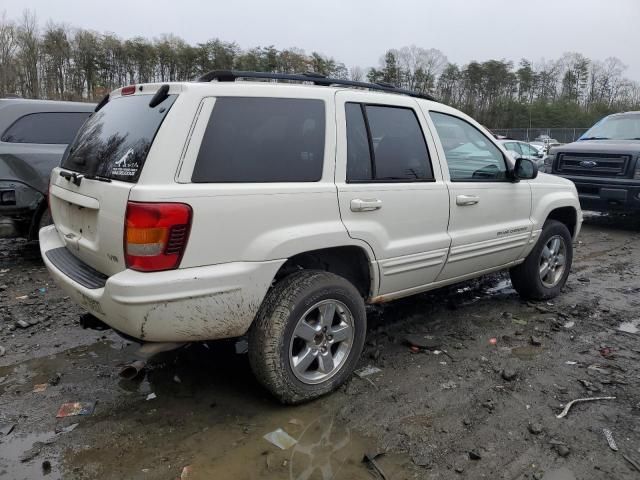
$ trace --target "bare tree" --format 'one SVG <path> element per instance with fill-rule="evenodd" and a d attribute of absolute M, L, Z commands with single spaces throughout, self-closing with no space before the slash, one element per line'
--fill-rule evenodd
<path fill-rule="evenodd" d="M 5 95 L 9 93 L 14 93 L 16 88 L 15 79 L 16 74 L 15 70 L 14 55 L 17 47 L 16 38 L 16 28 L 13 22 L 7 19 L 6 12 L 5 10 L 0 17 L 0 95 Z"/>

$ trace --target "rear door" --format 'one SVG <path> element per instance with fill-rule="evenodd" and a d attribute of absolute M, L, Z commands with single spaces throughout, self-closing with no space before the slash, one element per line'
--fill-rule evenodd
<path fill-rule="evenodd" d="M 508 177 L 506 159 L 501 150 L 475 125 L 466 119 L 452 114 L 430 111 L 430 117 L 437 132 L 441 150 L 448 166 L 451 216 L 449 230 L 452 240 L 451 250 L 445 266 L 437 280 L 448 280 L 508 264 L 518 259 L 531 235 L 532 223 L 530 219 L 531 205 L 531 191 L 528 181 L 514 183 Z"/>
<path fill-rule="evenodd" d="M 0 180 L 19 181 L 40 192 L 44 195 L 47 189 L 48 178 L 53 167 L 59 164 L 67 145 L 72 141 L 79 129 L 89 116 L 89 112 L 54 112 L 49 111 L 30 113 L 20 116 L 3 132 L 0 141 Z M 4 114 L 11 114 L 11 103 L 6 110 L 10 111 Z"/>
<path fill-rule="evenodd" d="M 90 117 L 66 152 L 60 167 L 53 170 L 49 194 L 51 213 L 60 236 L 69 251 L 86 263 L 104 274 L 110 275 L 126 269 L 123 252 L 124 221 L 130 189 L 136 184 L 157 132 L 178 95 L 170 95 L 156 107 L 149 107 L 150 94 L 133 94 L 129 96 L 114 95 L 104 107 Z"/>
<path fill-rule="evenodd" d="M 399 96 L 389 97 L 371 93 L 350 91 L 336 93 L 336 110 L 338 130 L 337 146 L 336 179 L 341 216 L 350 236 L 367 242 L 374 251 L 380 270 L 380 295 L 419 287 L 433 282 L 444 264 L 450 243 L 447 227 L 449 219 L 449 195 L 437 161 L 433 158 L 434 145 L 416 101 L 408 97 Z"/>

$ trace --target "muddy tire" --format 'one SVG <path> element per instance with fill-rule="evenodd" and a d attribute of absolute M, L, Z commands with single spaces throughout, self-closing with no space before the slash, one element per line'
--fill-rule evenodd
<path fill-rule="evenodd" d="M 344 278 L 328 272 L 304 270 L 290 275 L 277 283 L 267 295 L 249 332 L 249 361 L 256 377 L 281 403 L 294 404 L 311 400 L 332 391 L 341 385 L 353 372 L 363 348 L 366 332 L 366 314 L 363 300 L 356 288 Z"/>
<path fill-rule="evenodd" d="M 513 286 L 524 299 L 540 300 L 549 299 L 559 295 L 566 282 L 571 267 L 573 256 L 572 240 L 569 230 L 563 223 L 553 220 L 548 220 L 544 225 L 539 239 L 535 246 L 523 263 L 511 269 L 510 274 Z"/>

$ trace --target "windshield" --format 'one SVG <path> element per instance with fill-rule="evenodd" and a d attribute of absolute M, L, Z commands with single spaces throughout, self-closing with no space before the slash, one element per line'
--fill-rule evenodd
<path fill-rule="evenodd" d="M 177 95 L 170 95 L 161 103 L 153 108 L 149 107 L 150 95 L 135 95 L 127 97 L 119 97 L 110 101 L 101 109 L 89 118 L 64 156 L 61 167 L 88 175 L 136 183 L 142 169 L 143 165 L 156 133 Z"/>
<path fill-rule="evenodd" d="M 579 140 L 596 140 L 600 139 L 625 140 L 636 140 L 640 139 L 640 113 L 634 114 L 618 115 L 606 117 L 597 123 L 582 136 Z"/>

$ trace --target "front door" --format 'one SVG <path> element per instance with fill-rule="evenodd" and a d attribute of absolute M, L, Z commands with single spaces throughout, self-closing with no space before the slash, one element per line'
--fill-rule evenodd
<path fill-rule="evenodd" d="M 509 178 L 505 155 L 490 138 L 469 121 L 454 115 L 431 111 L 429 115 L 435 127 L 441 144 L 439 151 L 444 157 L 448 166 L 451 218 L 448 230 L 452 240 L 451 250 L 444 268 L 437 280 L 449 280 L 508 264 L 519 259 L 531 235 L 532 224 L 530 220 L 531 204 L 531 191 L 528 181 L 514 182 Z"/>
<path fill-rule="evenodd" d="M 379 295 L 417 290 L 422 286 L 433 282 L 443 267 L 450 244 L 447 228 L 449 217 L 449 194 L 435 155 L 435 146 L 422 113 L 414 99 L 401 96 L 389 99 L 374 93 L 351 91 L 336 94 L 336 110 L 338 130 L 337 147 L 336 180 L 341 218 L 351 237 L 360 239 L 368 243 L 374 251 L 380 272 Z"/>

